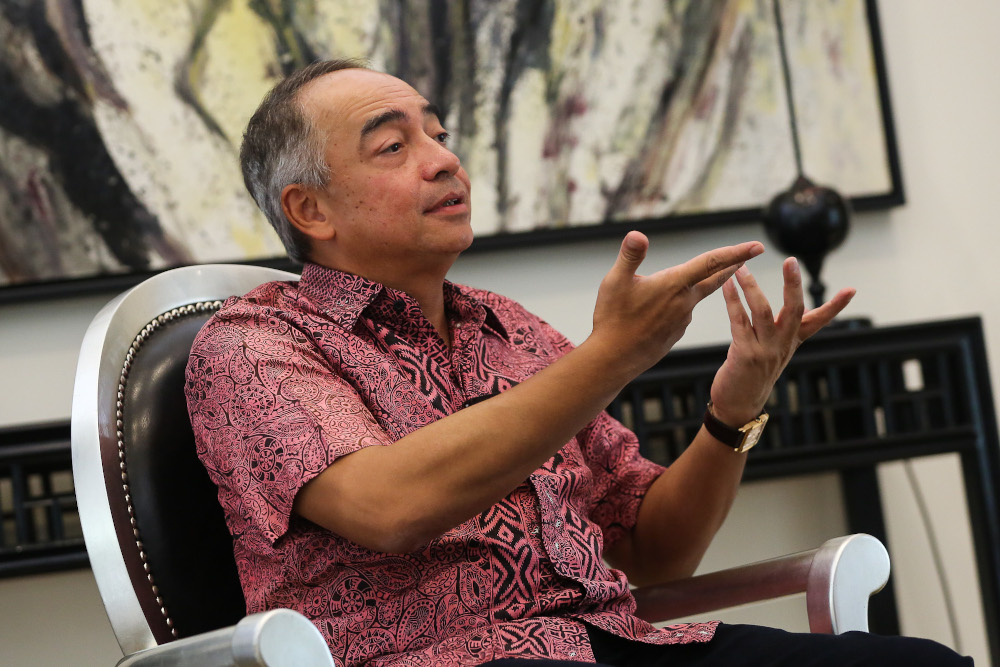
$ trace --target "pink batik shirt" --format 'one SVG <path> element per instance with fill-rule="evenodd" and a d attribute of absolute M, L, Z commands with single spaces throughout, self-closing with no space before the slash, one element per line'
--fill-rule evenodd
<path fill-rule="evenodd" d="M 569 341 L 511 299 L 446 282 L 444 295 L 453 343 L 449 349 L 410 296 L 356 276 L 306 263 L 300 281 L 264 284 L 243 297 L 229 299 L 196 337 L 187 370 L 186 393 L 199 454 L 215 484 L 234 539 L 234 553 L 250 613 L 288 607 L 309 616 L 325 638 L 338 665 L 471 665 L 502 657 L 540 657 L 593 661 L 585 623 L 626 638 L 660 644 L 709 641 L 717 623 L 687 624 L 658 629 L 633 616 L 634 602 L 624 574 L 604 564 L 602 550 L 632 529 L 642 496 L 663 468 L 641 457 L 634 434 L 603 412 L 502 501 L 408 554 L 374 552 L 292 513 L 296 491 L 340 457 L 368 446 L 390 446 L 408 433 L 521 382 L 572 349 Z"/>

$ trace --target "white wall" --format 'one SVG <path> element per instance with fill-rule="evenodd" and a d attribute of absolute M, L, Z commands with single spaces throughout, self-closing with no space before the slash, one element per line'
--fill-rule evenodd
<path fill-rule="evenodd" d="M 1000 102 L 1000 43 L 995 34 L 1000 21 L 1000 4 L 992 0 L 883 0 L 879 6 L 908 202 L 904 208 L 858 216 L 847 241 L 827 262 L 823 279 L 832 289 L 851 284 L 860 290 L 848 314 L 869 315 L 880 325 L 979 314 L 984 318 L 993 377 L 1000 377 L 1000 303 L 993 295 L 1000 235 L 992 215 L 1000 211 L 1000 131 L 996 127 Z M 945 616 L 942 594 L 902 463 L 881 468 L 895 577 L 904 632 L 958 645 L 981 665 L 989 665 L 959 471 L 952 456 L 917 462 L 915 474 L 932 508 L 933 529 L 943 555 L 960 629 L 953 638 Z M 76 351 L 88 320 L 109 295 L 88 298 L 0 307 L 0 426 L 69 416 Z M 470 255 L 461 260 L 451 276 L 456 280 L 494 289 L 520 300 L 578 342 L 587 336 L 596 286 L 615 256 L 618 240 L 598 241 Z M 705 563 L 709 569 L 813 546 L 845 529 L 838 486 L 832 474 L 792 480 L 747 484 Z M 58 664 L 57 653 L 70 665 L 113 664 L 115 647 L 99 605 L 92 595 L 63 595 L 45 577 L 0 581 L 0 664 Z M 760 225 L 749 224 L 707 231 L 657 235 L 645 266 L 650 270 L 675 264 L 711 247 L 754 238 L 765 240 Z M 700 306 L 682 346 L 723 342 L 727 331 L 721 299 L 715 297 Z M 781 255 L 772 251 L 754 260 L 751 267 L 769 295 L 778 298 Z M 752 618 L 801 629 L 800 600 Z M 67 608 L 77 620 L 52 633 L 46 609 Z M 89 590 L 93 582 L 86 571 L 53 577 L 72 581 L 72 590 Z"/>

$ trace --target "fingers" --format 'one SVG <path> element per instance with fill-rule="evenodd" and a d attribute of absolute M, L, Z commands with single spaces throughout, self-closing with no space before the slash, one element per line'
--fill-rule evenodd
<path fill-rule="evenodd" d="M 623 276 L 633 277 L 644 259 L 649 246 L 648 238 L 642 233 L 635 231 L 631 231 L 626 236 L 623 241 L 612 272 L 616 272 Z"/>
<path fill-rule="evenodd" d="M 740 339 L 745 338 L 752 330 L 751 322 L 745 311 L 736 286 L 735 281 L 730 279 L 722 286 L 722 290 L 730 322 L 731 332 L 734 341 Z"/>
<path fill-rule="evenodd" d="M 831 299 L 819 307 L 808 312 L 802 317 L 799 332 L 800 339 L 804 340 L 809 337 L 828 324 L 849 304 L 856 292 L 855 288 L 846 288 L 841 290 Z"/>
<path fill-rule="evenodd" d="M 804 298 L 803 294 L 801 270 L 797 259 L 793 257 L 789 257 L 784 262 L 782 268 L 784 283 L 783 299 L 784 305 L 779 316 L 787 311 L 794 316 L 796 310 L 804 310 Z M 797 316 L 801 318 L 801 311 Z"/>
<path fill-rule="evenodd" d="M 748 242 L 742 244 L 720 248 L 704 253 L 680 265 L 676 268 L 683 282 L 697 291 L 701 299 L 720 287 L 734 274 L 741 264 L 761 254 L 765 248 L 758 242 Z"/>
<path fill-rule="evenodd" d="M 694 286 L 693 290 L 697 295 L 699 300 L 713 293 L 721 287 L 725 287 L 726 284 L 732 282 L 731 279 L 743 265 L 742 263 L 729 267 L 702 281 Z"/>
<path fill-rule="evenodd" d="M 753 327 L 758 335 L 769 336 L 773 333 L 775 326 L 773 313 L 768 301 L 752 273 L 744 266 L 737 271 L 735 276 L 742 290 L 751 314 Z"/>
<path fill-rule="evenodd" d="M 784 282 L 783 295 L 783 305 L 776 320 L 777 327 L 790 338 L 798 332 L 804 311 L 804 300 L 801 271 L 797 258 L 789 257 L 784 262 L 782 268 Z"/>

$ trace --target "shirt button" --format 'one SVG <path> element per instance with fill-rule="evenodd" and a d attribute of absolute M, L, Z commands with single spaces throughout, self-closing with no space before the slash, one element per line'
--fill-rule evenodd
<path fill-rule="evenodd" d="M 555 527 L 557 528 L 561 528 L 562 524 L 561 520 L 557 520 L 555 523 Z"/>
<path fill-rule="evenodd" d="M 568 654 L 569 657 L 576 657 L 577 653 L 576 651 L 570 651 Z"/>

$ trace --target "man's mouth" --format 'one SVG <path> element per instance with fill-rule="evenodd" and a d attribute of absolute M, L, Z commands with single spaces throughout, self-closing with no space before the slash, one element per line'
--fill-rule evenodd
<path fill-rule="evenodd" d="M 446 198 L 441 200 L 426 211 L 429 212 L 441 211 L 449 208 L 464 205 L 466 198 L 460 194 L 449 194 Z"/>

